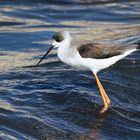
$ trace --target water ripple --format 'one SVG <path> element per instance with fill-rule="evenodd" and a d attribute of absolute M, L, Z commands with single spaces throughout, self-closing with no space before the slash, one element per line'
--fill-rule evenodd
<path fill-rule="evenodd" d="M 140 79 L 139 75 L 140 71 L 140 60 L 139 51 L 135 52 L 113 66 L 99 73 L 99 76 L 111 100 L 111 108 L 107 113 L 102 115 L 99 113 L 102 107 L 102 102 L 100 94 L 94 78 L 91 72 L 76 70 L 59 61 L 55 49 L 40 66 L 36 66 L 37 62 L 47 50 L 51 42 L 52 35 L 57 31 L 64 30 L 69 30 L 73 36 L 73 40 L 78 44 L 91 41 L 106 43 L 121 44 L 139 43 L 140 31 L 139 21 L 140 5 L 138 1 L 130 1 L 118 2 L 107 0 L 103 1 L 81 0 L 72 1 L 74 0 L 63 1 L 56 0 L 52 1 L 50 0 L 18 1 L 12 2 L 8 0 L 0 3 L 0 38 L 1 36 L 0 45 L 0 116 L 0 139 L 4 140 L 7 139 L 13 140 L 20 139 L 35 140 L 39 139 L 44 140 L 55 140 L 59 139 L 66 140 L 70 140 L 74 139 L 79 140 L 104 139 L 125 139 L 138 140 L 140 131 L 140 122 L 139 115 L 140 107 L 139 103 Z"/>

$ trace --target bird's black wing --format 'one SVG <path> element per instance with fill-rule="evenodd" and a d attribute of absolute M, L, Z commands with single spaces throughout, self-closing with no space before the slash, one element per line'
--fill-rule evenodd
<path fill-rule="evenodd" d="M 117 45 L 119 46 L 115 45 L 114 46 L 112 45 L 107 45 L 92 43 L 87 43 L 89 44 L 85 44 L 78 47 L 78 51 L 81 56 L 81 57 L 85 58 L 89 58 L 102 59 L 108 58 L 119 55 L 123 54 L 125 51 L 130 50 L 136 48 L 136 45 L 121 46 Z"/>

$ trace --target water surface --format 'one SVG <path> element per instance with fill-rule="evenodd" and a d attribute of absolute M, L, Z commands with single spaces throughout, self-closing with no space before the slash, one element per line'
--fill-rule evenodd
<path fill-rule="evenodd" d="M 85 71 L 79 71 L 64 64 L 58 60 L 55 49 L 49 56 L 48 59 L 43 62 L 40 66 L 34 67 L 44 53 L 48 48 L 51 42 L 51 38 L 54 33 L 58 31 L 66 30 L 70 31 L 77 45 L 87 41 L 91 41 L 104 43 L 121 44 L 131 44 L 139 41 L 140 35 L 140 1 L 128 1 L 118 2 L 106 0 L 107 1 L 83 0 L 63 0 L 59 1 L 43 0 L 39 1 L 35 0 L 16 0 L 14 1 L 6 0 L 0 2 L 0 89 L 0 139 L 3 140 L 52 140 L 90 140 L 94 139 L 105 140 L 138 140 L 140 137 L 140 76 L 140 51 L 135 52 L 113 66 L 99 73 L 99 76 L 112 102 L 111 108 L 108 113 L 101 115 L 99 113 L 102 107 L 102 100 L 95 81 L 91 72 Z"/>

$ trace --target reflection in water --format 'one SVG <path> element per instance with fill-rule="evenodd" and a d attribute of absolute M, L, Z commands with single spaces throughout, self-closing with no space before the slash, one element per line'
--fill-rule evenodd
<path fill-rule="evenodd" d="M 56 58 L 56 49 L 49 55 L 47 60 L 38 67 L 34 67 L 41 57 L 42 53 L 46 51 L 51 43 L 51 38 L 54 33 L 61 30 L 66 30 L 70 31 L 76 44 L 92 41 L 97 42 L 121 44 L 130 44 L 139 41 L 140 34 L 140 5 L 138 1 L 131 1 L 119 2 L 107 0 L 99 2 L 91 0 L 87 1 L 81 0 L 57 1 L 31 1 L 0 1 L 0 139 L 11 139 L 52 140 L 60 139 L 65 140 L 78 140 L 105 139 L 109 140 L 116 139 L 138 140 L 140 124 L 139 115 L 139 104 L 140 80 L 139 76 L 140 70 L 140 62 L 139 51 L 134 53 L 107 70 L 104 70 L 101 74 L 101 80 L 107 91 L 112 102 L 112 106 L 110 110 L 107 114 L 99 114 L 101 107 L 101 98 L 97 86 L 89 73 L 76 70 L 62 63 Z"/>
<path fill-rule="evenodd" d="M 104 113 L 99 113 L 98 118 L 95 123 L 92 123 L 95 125 L 92 125 L 96 128 L 93 128 L 91 132 L 90 137 L 96 140 L 101 140 L 102 136 L 101 138 L 101 131 L 103 124 L 105 120 L 105 117 L 107 116 L 104 116 L 108 114 Z"/>
<path fill-rule="evenodd" d="M 91 117 L 95 119 L 93 120 L 94 119 L 90 120 L 89 125 L 91 128 L 90 132 L 85 134 L 82 134 L 82 133 L 74 137 L 75 139 L 82 140 L 92 140 L 90 139 L 95 140 L 102 140 L 103 138 L 103 130 L 106 119 L 109 114 L 110 116 L 110 113 L 108 112 L 104 113 L 100 113 L 97 111 L 95 111 L 93 116 Z"/>

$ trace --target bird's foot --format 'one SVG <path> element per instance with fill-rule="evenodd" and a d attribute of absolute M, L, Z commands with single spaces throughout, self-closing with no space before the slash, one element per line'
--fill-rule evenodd
<path fill-rule="evenodd" d="M 100 112 L 102 114 L 109 110 L 110 107 L 110 103 L 106 103 Z"/>

